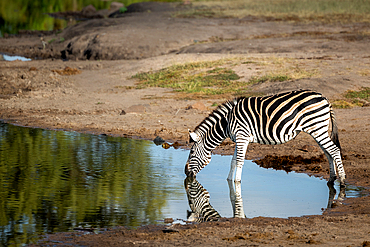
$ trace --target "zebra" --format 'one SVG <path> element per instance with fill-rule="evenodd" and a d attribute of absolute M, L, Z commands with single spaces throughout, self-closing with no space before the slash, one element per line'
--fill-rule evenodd
<path fill-rule="evenodd" d="M 246 218 L 244 211 L 242 195 L 241 194 L 241 184 L 240 182 L 232 183 L 232 181 L 230 180 L 228 180 L 229 192 L 230 200 L 232 205 L 233 213 L 233 217 L 236 218 Z M 235 189 L 234 187 L 235 184 Z"/>
<path fill-rule="evenodd" d="M 337 177 L 337 169 L 341 186 L 345 186 L 345 173 L 341 157 L 341 148 L 338 137 L 338 130 L 335 115 L 331 105 L 328 100 L 320 93 L 308 90 L 300 90 L 262 97 L 242 97 L 227 101 L 221 105 L 215 110 L 198 125 L 192 133 L 189 129 L 190 143 L 193 143 L 185 167 L 185 174 L 188 176 L 194 176 L 210 162 L 211 158 L 211 152 L 228 137 L 236 144 L 235 151 L 231 163 L 230 171 L 227 178 L 229 180 L 233 180 L 235 172 L 235 181 L 240 183 L 241 179 L 242 169 L 248 144 L 252 142 L 256 143 L 273 145 L 285 143 L 293 139 L 302 131 L 307 133 L 313 137 L 325 154 L 328 159 L 330 167 L 330 177 L 328 183 L 333 184 Z M 330 121 L 332 126 L 331 136 L 329 136 L 329 125 Z"/>
<path fill-rule="evenodd" d="M 184 181 L 185 188 L 188 199 L 189 206 L 191 211 L 187 210 L 187 221 L 199 223 L 203 222 L 212 221 L 218 221 L 221 217 L 219 213 L 215 210 L 209 202 L 210 197 L 209 193 L 195 178 L 191 177 L 187 177 Z"/>
<path fill-rule="evenodd" d="M 335 199 L 336 193 L 337 193 L 336 189 L 335 189 L 333 184 L 328 183 L 327 185 L 329 190 L 329 195 L 328 200 L 327 209 L 334 208 L 338 204 L 342 204 L 342 202 L 346 197 L 346 188 L 342 186 L 340 186 L 340 190 L 338 194 L 337 199 Z"/>

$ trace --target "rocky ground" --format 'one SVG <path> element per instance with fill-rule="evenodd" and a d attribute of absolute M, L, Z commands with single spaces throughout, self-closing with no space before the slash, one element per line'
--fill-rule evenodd
<path fill-rule="evenodd" d="M 267 66 L 261 66 L 240 62 L 232 68 L 244 80 L 286 64 L 293 70 L 298 67 L 307 71 L 315 71 L 314 75 L 286 81 L 261 83 L 251 86 L 250 90 L 264 95 L 298 89 L 311 89 L 321 92 L 332 101 L 342 100 L 346 90 L 359 90 L 363 87 L 370 87 L 370 51 L 368 31 L 369 23 L 338 24 L 275 22 L 260 18 L 235 19 L 231 18 L 174 18 L 171 14 L 175 7 L 156 7 L 150 11 L 131 13 L 119 18 L 92 19 L 67 28 L 60 33 L 36 35 L 32 34 L 2 38 L 0 44 L 0 52 L 43 58 L 25 62 L 0 61 L 0 120 L 26 126 L 78 131 L 90 133 L 115 135 L 136 138 L 153 139 L 158 136 L 187 148 L 188 130 L 196 126 L 220 103 L 230 97 L 225 95 L 202 98 L 177 93 L 167 88 L 154 88 L 134 89 L 137 80 L 130 78 L 138 72 L 154 71 L 176 64 L 193 63 L 199 61 L 216 61 L 222 59 L 235 59 L 239 61 L 263 61 Z M 42 246 L 55 245 L 111 246 L 142 245 L 164 246 L 181 245 L 296 245 L 317 244 L 325 246 L 370 246 L 370 198 L 366 196 L 359 198 L 348 198 L 320 215 L 285 219 L 274 218 L 232 219 L 186 226 L 172 225 L 170 231 L 163 231 L 166 226 L 148 226 L 135 230 L 128 230 L 124 228 L 112 229 L 102 234 L 60 233 L 48 236 L 37 244 Z M 348 184 L 364 187 L 367 195 L 370 182 L 369 171 L 370 151 L 369 128 L 370 107 L 365 101 L 363 106 L 346 109 L 336 109 L 337 119 Z M 293 162 L 299 155 L 308 160 L 323 154 L 310 136 L 301 133 L 293 142 L 277 146 L 249 145 L 246 159 L 261 159 L 267 156 L 277 162 L 283 155 L 290 155 Z M 292 165 L 291 170 L 328 178 L 328 165 L 326 161 L 314 165 L 305 163 Z M 226 140 L 215 152 L 231 155 L 234 145 Z"/>

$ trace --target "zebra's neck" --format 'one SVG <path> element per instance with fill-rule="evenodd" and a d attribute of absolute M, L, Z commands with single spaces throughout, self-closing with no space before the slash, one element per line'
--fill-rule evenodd
<path fill-rule="evenodd" d="M 237 100 L 234 100 L 225 102 L 221 105 L 215 110 L 207 117 L 196 127 L 194 132 L 201 137 L 204 144 L 210 152 L 211 151 L 221 144 L 224 139 L 229 136 L 228 121 L 228 116 L 230 112 L 236 104 Z"/>

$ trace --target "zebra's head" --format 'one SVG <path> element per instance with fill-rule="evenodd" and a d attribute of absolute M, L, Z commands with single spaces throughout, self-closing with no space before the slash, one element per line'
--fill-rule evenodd
<path fill-rule="evenodd" d="M 198 172 L 202 169 L 210 162 L 211 158 L 211 152 L 205 148 L 204 144 L 203 139 L 198 133 L 189 131 L 190 139 L 189 143 L 193 143 L 185 168 L 185 174 L 189 177 L 195 177 Z"/>

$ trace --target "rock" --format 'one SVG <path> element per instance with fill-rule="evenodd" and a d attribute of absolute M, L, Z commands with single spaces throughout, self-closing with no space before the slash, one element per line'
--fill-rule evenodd
<path fill-rule="evenodd" d="M 173 218 L 165 218 L 164 221 L 164 223 L 169 224 L 169 223 L 173 223 L 174 222 Z"/>
<path fill-rule="evenodd" d="M 171 148 L 169 147 L 171 146 L 167 143 L 163 143 L 162 146 L 162 148 L 167 149 Z"/>
<path fill-rule="evenodd" d="M 88 17 L 93 16 L 96 12 L 96 8 L 92 5 L 91 4 L 87 6 L 82 9 L 81 13 L 86 16 Z"/>
<path fill-rule="evenodd" d="M 119 2 L 112 2 L 110 6 L 110 10 L 113 11 L 113 10 L 115 11 L 119 9 L 120 8 L 124 7 L 124 4 Z"/>
<path fill-rule="evenodd" d="M 95 11 L 94 17 L 97 18 L 101 18 L 108 17 L 110 13 L 110 10 L 106 9 L 104 9 L 97 11 L 96 13 Z"/>
<path fill-rule="evenodd" d="M 179 142 L 178 142 L 176 142 L 171 145 L 171 146 L 176 149 L 177 149 L 182 146 L 181 145 Z"/>
<path fill-rule="evenodd" d="M 123 109 L 120 114 L 121 115 L 126 115 L 126 113 Z"/>
<path fill-rule="evenodd" d="M 160 145 L 166 142 L 165 141 L 165 140 L 159 136 L 158 136 L 152 141 L 156 144 L 154 145 Z"/>
<path fill-rule="evenodd" d="M 120 9 L 123 8 L 124 8 L 124 4 L 119 2 L 112 2 L 110 6 L 110 8 L 108 14 L 108 15 L 110 18 L 115 16 L 116 15 L 120 14 Z"/>

